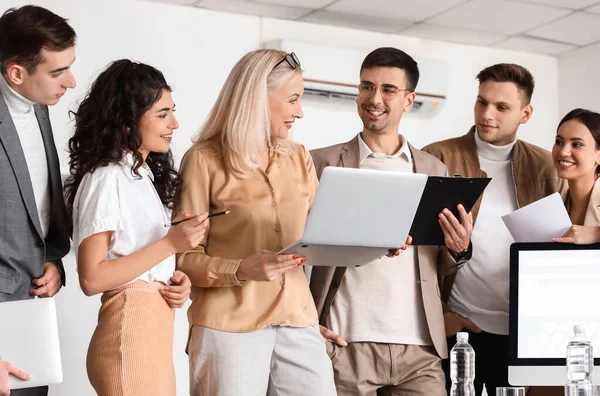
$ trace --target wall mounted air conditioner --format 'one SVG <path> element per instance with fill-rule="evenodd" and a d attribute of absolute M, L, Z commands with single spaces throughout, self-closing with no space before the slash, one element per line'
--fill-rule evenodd
<path fill-rule="evenodd" d="M 302 65 L 305 88 L 305 100 L 311 100 L 332 101 L 355 106 L 358 89 L 360 67 L 369 50 L 325 46 L 290 40 L 273 40 L 264 43 L 264 47 L 282 50 L 287 53 L 292 52 L 296 53 Z M 440 112 L 445 105 L 448 82 L 448 66 L 446 62 L 442 61 L 415 57 L 420 71 L 420 78 L 416 90 L 417 96 L 412 110 L 407 116 L 418 116 L 422 118 L 431 118 Z"/>

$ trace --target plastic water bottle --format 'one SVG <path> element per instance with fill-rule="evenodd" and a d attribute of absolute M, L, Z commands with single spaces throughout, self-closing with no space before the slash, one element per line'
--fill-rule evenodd
<path fill-rule="evenodd" d="M 475 352 L 468 342 L 469 334 L 465 332 L 459 332 L 457 335 L 457 343 L 452 349 L 450 355 L 450 367 L 452 384 L 450 392 L 450 396 L 475 396 L 475 391 L 473 382 L 475 377 Z"/>
<path fill-rule="evenodd" d="M 593 348 L 590 341 L 586 336 L 584 327 L 581 325 L 574 325 L 574 336 L 568 344 L 567 349 L 567 356 L 566 360 L 568 384 L 565 388 L 568 394 L 576 394 L 580 396 L 593 396 L 592 386 L 592 382 L 594 361 Z M 577 390 L 575 392 L 569 391 L 571 389 Z"/>

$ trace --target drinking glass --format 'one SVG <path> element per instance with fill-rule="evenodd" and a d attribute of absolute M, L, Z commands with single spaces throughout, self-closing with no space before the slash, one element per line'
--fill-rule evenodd
<path fill-rule="evenodd" d="M 500 387 L 496 388 L 496 396 L 525 396 L 525 388 L 523 387 Z"/>
<path fill-rule="evenodd" d="M 564 394 L 566 396 L 595 396 L 596 392 L 593 385 L 589 383 L 571 383 L 565 385 L 565 389 Z"/>

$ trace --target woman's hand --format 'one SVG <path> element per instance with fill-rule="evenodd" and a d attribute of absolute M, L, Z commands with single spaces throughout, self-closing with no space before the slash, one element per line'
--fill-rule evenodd
<path fill-rule="evenodd" d="M 173 221 L 177 221 L 186 220 L 178 224 L 171 227 L 165 237 L 174 250 L 174 253 L 181 253 L 189 251 L 200 244 L 206 233 L 209 224 L 208 213 L 196 214 L 189 214 L 183 213 Z"/>
<path fill-rule="evenodd" d="M 159 291 L 167 303 L 173 308 L 182 308 L 189 297 L 191 292 L 191 282 L 188 276 L 181 271 L 175 271 L 171 279 L 171 284 L 164 287 L 164 288 Z"/>
<path fill-rule="evenodd" d="M 572 225 L 570 229 L 560 238 L 553 238 L 554 242 L 568 243 L 579 244 L 591 244 L 600 242 L 600 227 L 594 226 L 586 226 Z"/>
<path fill-rule="evenodd" d="M 390 249 L 386 255 L 386 257 L 392 258 L 398 256 L 409 247 L 412 243 L 412 236 L 408 235 L 404 246 L 400 249 Z"/>
<path fill-rule="evenodd" d="M 242 260 L 236 273 L 237 279 L 241 281 L 251 280 L 254 281 L 271 281 L 290 269 L 297 267 L 303 264 L 307 260 L 296 255 L 277 255 L 276 253 L 264 250 L 260 253 L 254 255 Z"/>

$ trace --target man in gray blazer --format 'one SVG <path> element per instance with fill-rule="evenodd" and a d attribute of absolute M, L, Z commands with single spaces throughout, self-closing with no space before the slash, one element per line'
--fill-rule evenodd
<path fill-rule="evenodd" d="M 69 252 L 70 244 L 67 228 L 68 220 L 63 196 L 59 160 L 53 137 L 47 106 L 56 104 L 68 89 L 76 86 L 70 68 L 75 59 L 74 48 L 77 36 L 66 20 L 44 8 L 33 6 L 25 6 L 20 8 L 7 10 L 0 18 L 0 255 L 0 302 L 26 299 L 36 297 L 53 297 L 65 283 L 65 276 L 61 259 Z M 7 380 L 9 374 L 21 377 L 25 374 L 0 359 L 0 396 L 8 395 Z M 47 386 L 13 391 L 12 396 L 38 396 L 47 394 Z"/>

